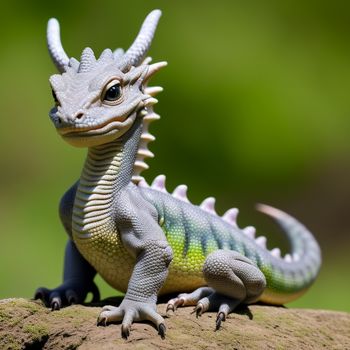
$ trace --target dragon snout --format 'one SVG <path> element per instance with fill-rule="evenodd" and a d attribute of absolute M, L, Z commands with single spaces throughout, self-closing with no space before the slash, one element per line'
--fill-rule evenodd
<path fill-rule="evenodd" d="M 60 129 L 67 128 L 75 127 L 85 119 L 85 114 L 84 112 L 80 110 L 73 113 L 61 113 L 63 112 L 56 109 L 58 108 L 53 108 L 50 112 L 50 117 L 54 124 L 56 128 Z"/>

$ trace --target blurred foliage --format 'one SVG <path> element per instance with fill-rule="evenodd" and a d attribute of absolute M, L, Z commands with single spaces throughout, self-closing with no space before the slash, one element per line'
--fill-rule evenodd
<path fill-rule="evenodd" d="M 349 232 L 348 215 L 350 192 L 349 92 L 350 88 L 349 1 L 230 1 L 162 1 L 156 0 L 127 2 L 107 0 L 102 2 L 61 0 L 60 2 L 30 1 L 3 2 L 0 17 L 1 38 L 0 71 L 1 150 L 0 197 L 1 243 L 0 248 L 0 297 L 21 296 L 30 297 L 38 285 L 53 287 L 59 284 L 66 237 L 57 217 L 57 204 L 61 195 L 79 175 L 86 150 L 73 149 L 58 137 L 47 116 L 52 100 L 47 78 L 55 71 L 46 51 L 45 32 L 47 19 L 53 15 L 61 21 L 63 45 L 69 54 L 78 58 L 84 46 L 91 46 L 98 55 L 104 48 L 129 47 L 144 17 L 151 9 L 162 8 L 163 14 L 150 54 L 157 60 L 167 60 L 170 65 L 155 77 L 155 82 L 166 88 L 156 109 L 163 119 L 151 127 L 158 140 L 151 147 L 156 156 L 145 176 L 149 180 L 159 173 L 167 173 L 169 189 L 180 183 L 189 184 L 189 198 L 197 203 L 207 195 L 216 195 L 219 214 L 231 205 L 241 208 L 240 225 L 257 224 L 260 233 L 268 232 L 272 243 L 286 246 L 271 223 L 252 211 L 254 202 L 266 202 L 294 214 L 315 233 L 323 248 L 324 260 L 322 272 L 312 289 L 302 298 L 291 305 L 346 310 L 350 311 L 349 290 Z M 99 279 L 105 297 L 116 293 Z"/>

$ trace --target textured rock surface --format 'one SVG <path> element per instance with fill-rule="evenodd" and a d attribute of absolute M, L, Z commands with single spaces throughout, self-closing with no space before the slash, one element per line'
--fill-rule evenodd
<path fill-rule="evenodd" d="M 290 309 L 257 305 L 251 306 L 230 315 L 220 331 L 214 332 L 215 313 L 207 313 L 198 319 L 191 313 L 192 309 L 188 308 L 179 309 L 176 314 L 166 320 L 167 324 L 167 335 L 165 340 L 161 340 L 154 328 L 148 324 L 133 324 L 130 338 L 126 341 L 120 338 L 120 325 L 111 325 L 105 328 L 96 326 L 96 320 L 100 310 L 100 306 L 72 306 L 58 311 L 52 312 L 43 307 L 41 303 L 24 299 L 8 299 L 0 301 L 0 349 L 135 349 L 211 349 L 215 348 L 230 349 L 350 349 L 350 313 L 317 310 L 297 309 Z M 161 304 L 157 307 L 164 314 L 165 305 Z"/>

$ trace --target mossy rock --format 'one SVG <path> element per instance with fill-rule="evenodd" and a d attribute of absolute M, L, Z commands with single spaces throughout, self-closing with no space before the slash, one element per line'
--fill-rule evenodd
<path fill-rule="evenodd" d="M 122 339 L 120 335 L 120 325 L 111 325 L 107 327 L 96 327 L 96 320 L 102 305 L 88 306 L 77 305 L 52 312 L 43 306 L 41 302 L 22 299 L 6 299 L 0 301 L 0 349 L 8 350 L 31 349 L 129 349 L 211 349 L 215 348 L 232 349 L 350 349 L 350 314 L 343 312 L 300 309 L 255 305 L 243 308 L 230 315 L 220 330 L 215 332 L 215 313 L 207 313 L 198 319 L 191 313 L 189 308 L 181 308 L 172 316 L 166 319 L 167 329 L 166 340 L 161 340 L 152 324 L 137 323 L 132 326 L 131 336 L 127 341 Z M 165 310 L 165 304 L 159 304 L 158 309 L 163 315 Z"/>

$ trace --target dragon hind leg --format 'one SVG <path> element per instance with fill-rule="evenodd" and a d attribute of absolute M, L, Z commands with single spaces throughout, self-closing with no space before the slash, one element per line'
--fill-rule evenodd
<path fill-rule="evenodd" d="M 167 311 L 174 311 L 180 306 L 195 305 L 195 311 L 197 316 L 201 316 L 205 311 L 217 311 L 216 325 L 216 329 L 220 328 L 221 322 L 225 320 L 228 314 L 234 310 L 240 303 L 250 303 L 256 301 L 265 289 L 266 285 L 266 281 L 262 272 L 254 265 L 252 261 L 237 252 L 222 250 L 218 250 L 208 255 L 203 268 L 203 274 L 209 287 L 202 287 L 189 294 L 181 294 L 176 298 L 169 300 L 167 307 Z"/>

